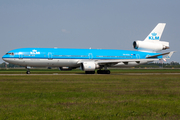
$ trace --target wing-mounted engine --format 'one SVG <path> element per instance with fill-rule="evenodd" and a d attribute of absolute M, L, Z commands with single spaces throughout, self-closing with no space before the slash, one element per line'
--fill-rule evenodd
<path fill-rule="evenodd" d="M 141 51 L 150 52 L 154 52 L 164 50 L 169 49 L 169 42 L 159 41 L 134 41 L 133 44 L 134 49 L 140 50 Z"/>
<path fill-rule="evenodd" d="M 98 66 L 95 62 L 85 62 L 81 63 L 81 67 L 80 65 L 81 70 L 86 71 L 95 71 L 95 69 L 99 68 L 99 64 Z"/>

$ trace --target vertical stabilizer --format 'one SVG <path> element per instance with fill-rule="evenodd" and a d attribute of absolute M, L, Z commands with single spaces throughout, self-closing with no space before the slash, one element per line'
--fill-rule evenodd
<path fill-rule="evenodd" d="M 159 23 L 151 32 L 145 39 L 144 41 L 159 41 L 160 39 L 166 24 L 167 23 Z"/>

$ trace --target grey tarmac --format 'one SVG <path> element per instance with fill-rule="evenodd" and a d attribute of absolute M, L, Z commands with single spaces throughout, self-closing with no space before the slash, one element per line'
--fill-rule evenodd
<path fill-rule="evenodd" d="M 61 75 L 59 76 L 64 75 L 180 75 L 180 73 L 121 73 L 107 74 L 83 74 L 85 73 L 79 74 L 61 74 L 56 73 L 52 74 L 0 74 L 0 76 L 29 76 L 44 75 Z"/>

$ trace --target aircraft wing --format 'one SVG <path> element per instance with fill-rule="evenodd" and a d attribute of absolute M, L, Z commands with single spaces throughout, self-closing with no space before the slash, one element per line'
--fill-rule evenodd
<path fill-rule="evenodd" d="M 166 53 L 165 53 L 152 56 L 145 57 L 147 58 L 145 59 L 117 59 L 119 60 L 115 59 L 110 59 L 96 60 L 95 59 L 91 60 L 82 60 L 77 62 L 77 64 L 84 63 L 82 62 L 86 62 L 89 61 L 87 62 L 91 61 L 96 63 L 100 65 L 111 64 L 124 63 L 125 64 L 129 62 L 135 62 L 139 64 L 140 63 L 152 62 L 152 61 L 164 59 L 170 59 L 170 58 L 174 52 L 174 51 Z M 162 55 L 167 55 L 165 57 L 161 58 L 155 58 L 159 56 L 164 56 Z"/>
<path fill-rule="evenodd" d="M 170 58 L 174 52 L 174 51 L 170 52 L 169 52 L 156 55 L 146 57 L 146 59 L 117 59 L 119 60 L 113 59 L 115 60 L 111 59 L 97 60 L 90 60 L 91 61 L 96 63 L 100 65 L 111 64 L 124 63 L 125 64 L 129 62 L 135 62 L 139 64 L 140 63 L 151 62 L 157 60 L 166 59 L 170 59 Z M 82 62 L 87 62 L 88 61 L 89 63 L 89 60 L 83 60 L 82 61 L 78 61 L 77 64 L 84 63 Z M 161 58 L 157 58 L 155 57 L 162 56 L 163 55 L 167 55 L 165 57 Z"/>
<path fill-rule="evenodd" d="M 146 59 L 127 59 L 113 60 L 97 60 L 96 63 L 101 64 L 116 64 L 122 62 L 123 63 L 134 62 L 138 63 L 147 62 L 151 62 L 157 60 L 161 60 L 158 58 L 154 58 L 156 57 L 165 55 L 167 55 L 160 59 L 170 59 L 172 55 L 175 51 L 171 51 L 171 52 L 160 54 L 152 56 L 146 57 Z"/>
<path fill-rule="evenodd" d="M 122 59 L 120 60 L 99 60 L 95 61 L 96 63 L 101 64 L 116 64 L 122 62 L 123 63 L 134 62 L 138 63 L 145 62 L 150 62 L 156 60 L 160 60 L 158 59 Z"/>
<path fill-rule="evenodd" d="M 119 59 L 117 60 L 113 59 L 115 60 L 112 59 L 108 60 L 110 59 L 106 59 L 104 60 L 91 60 L 91 61 L 96 63 L 99 64 L 103 65 L 104 64 L 116 64 L 121 62 L 126 63 L 131 62 L 135 62 L 139 63 L 144 62 L 150 62 L 156 60 L 160 60 L 158 59 Z M 84 62 L 87 62 L 87 59 L 86 61 L 84 60 L 80 61 L 78 61 L 77 64 L 80 64 Z M 89 63 L 89 60 L 88 61 Z"/>

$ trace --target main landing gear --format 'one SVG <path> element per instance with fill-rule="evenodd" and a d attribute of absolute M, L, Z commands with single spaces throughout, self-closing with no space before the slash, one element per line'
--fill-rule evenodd
<path fill-rule="evenodd" d="M 110 70 L 98 70 L 97 73 L 100 74 L 110 74 Z"/>
<path fill-rule="evenodd" d="M 85 71 L 85 74 L 95 74 L 95 71 Z"/>
<path fill-rule="evenodd" d="M 104 68 L 104 70 L 101 70 L 101 67 L 100 70 L 97 70 L 97 74 L 110 74 L 110 70 L 107 70 L 107 65 L 105 65 Z"/>
<path fill-rule="evenodd" d="M 110 74 L 110 70 L 107 70 L 107 65 L 103 65 L 105 66 L 102 66 L 99 68 L 100 70 L 97 70 L 97 74 Z M 85 74 L 95 74 L 95 71 L 85 71 Z M 104 67 L 104 70 L 101 70 L 103 67 Z"/>
<path fill-rule="evenodd" d="M 97 74 L 110 74 L 110 70 L 97 70 Z M 95 74 L 95 71 L 85 71 L 85 74 Z"/>

